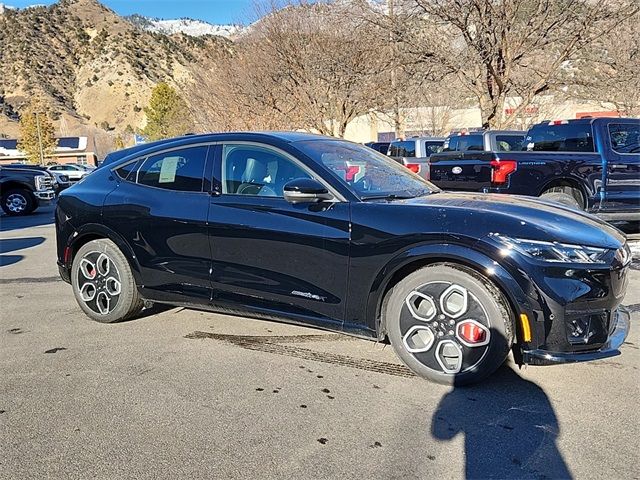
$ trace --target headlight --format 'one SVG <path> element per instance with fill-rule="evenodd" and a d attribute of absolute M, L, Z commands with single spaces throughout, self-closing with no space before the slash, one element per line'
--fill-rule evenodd
<path fill-rule="evenodd" d="M 494 238 L 498 240 L 503 247 L 502 252 L 506 257 L 513 250 L 535 259 L 542 261 L 558 263 L 606 264 L 604 257 L 609 253 L 607 249 L 601 248 L 542 241 L 508 237 L 500 235 L 495 235 Z"/>
<path fill-rule="evenodd" d="M 46 187 L 46 183 L 45 181 L 50 177 L 48 177 L 44 175 L 39 175 L 34 177 L 35 184 L 36 188 L 37 191 L 44 190 Z"/>

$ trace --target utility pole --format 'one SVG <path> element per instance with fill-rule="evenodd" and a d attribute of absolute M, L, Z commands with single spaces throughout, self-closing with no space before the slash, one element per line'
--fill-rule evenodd
<path fill-rule="evenodd" d="M 40 161 L 40 165 L 44 167 L 44 155 L 42 143 L 41 129 L 40 124 L 39 115 L 37 111 L 35 113 L 37 130 L 39 149 Z"/>

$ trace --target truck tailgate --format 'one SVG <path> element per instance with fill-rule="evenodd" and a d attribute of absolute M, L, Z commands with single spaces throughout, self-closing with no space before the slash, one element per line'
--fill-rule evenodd
<path fill-rule="evenodd" d="M 442 189 L 449 190 L 482 191 L 483 188 L 487 188 L 491 186 L 491 174 L 492 176 L 491 161 L 493 157 L 492 152 L 480 152 L 462 153 L 452 152 L 451 154 L 445 153 L 432 155 L 430 159 L 430 180 Z"/>

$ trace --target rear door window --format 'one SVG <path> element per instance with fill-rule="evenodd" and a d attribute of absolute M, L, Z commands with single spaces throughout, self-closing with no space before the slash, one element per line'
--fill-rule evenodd
<path fill-rule="evenodd" d="M 576 152 L 595 152 L 591 123 L 581 122 L 579 123 L 551 124 L 547 123 L 539 124 L 530 129 L 523 143 L 523 149 L 530 151 L 553 151 Z"/>
<path fill-rule="evenodd" d="M 462 152 L 467 151 L 484 151 L 483 139 L 483 135 L 456 135 L 448 139 L 448 143 L 445 143 L 444 151 L 458 151 Z"/>
<path fill-rule="evenodd" d="M 622 124 L 618 123 L 612 123 L 608 127 L 612 149 L 617 153 L 640 153 L 640 122 L 631 124 L 629 123 Z"/>
<path fill-rule="evenodd" d="M 518 151 L 522 149 L 522 142 L 524 138 L 524 134 L 522 135 L 496 135 L 496 143 L 498 151 Z"/>
<path fill-rule="evenodd" d="M 433 154 L 440 153 L 443 149 L 443 143 L 445 142 L 441 141 L 435 142 L 427 141 L 426 143 L 425 141 L 425 146 L 426 156 L 430 156 Z"/>
<path fill-rule="evenodd" d="M 389 151 L 389 156 L 396 157 L 416 157 L 416 142 L 412 140 L 406 140 L 404 141 L 395 141 L 390 144 Z"/>
<path fill-rule="evenodd" d="M 198 146 L 182 149 L 169 151 L 148 157 L 143 164 L 138 172 L 137 183 L 143 185 L 170 190 L 196 192 L 202 192 L 204 171 L 207 156 L 208 146 Z"/>

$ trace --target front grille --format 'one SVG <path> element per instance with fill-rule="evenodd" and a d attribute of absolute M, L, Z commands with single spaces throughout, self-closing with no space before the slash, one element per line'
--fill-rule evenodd
<path fill-rule="evenodd" d="M 47 175 L 40 175 L 36 177 L 35 176 L 36 189 L 40 191 L 44 190 L 48 190 L 52 189 L 53 185 L 53 179 L 51 176 Z"/>

